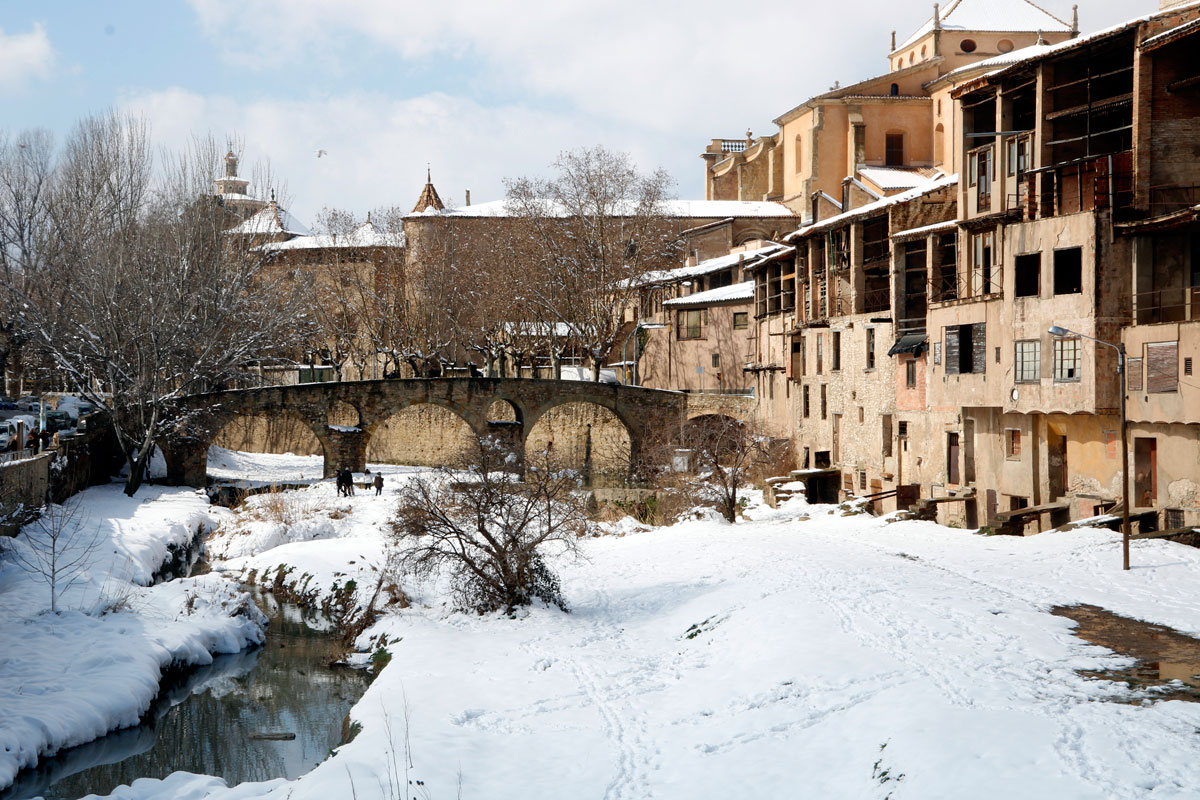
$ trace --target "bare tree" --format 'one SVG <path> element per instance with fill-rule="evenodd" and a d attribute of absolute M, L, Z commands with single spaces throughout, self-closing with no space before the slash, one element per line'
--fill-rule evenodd
<path fill-rule="evenodd" d="M 640 173 L 628 155 L 598 147 L 562 153 L 553 165 L 557 173 L 553 179 L 520 178 L 507 183 L 507 204 L 510 215 L 526 223 L 520 232 L 528 238 L 529 265 L 519 292 L 541 319 L 557 325 L 547 329 L 555 336 L 564 331 L 590 359 L 593 379 L 599 380 L 601 365 L 615 343 L 623 322 L 621 313 L 637 298 L 637 277 L 675 264 L 677 236 L 663 210 L 672 181 L 662 169 L 649 174 Z"/>
<path fill-rule="evenodd" d="M 419 575 L 447 572 L 461 607 L 482 612 L 513 609 L 539 599 L 565 609 L 557 576 L 546 561 L 549 550 L 575 551 L 577 538 L 587 525 L 581 501 L 574 495 L 579 479 L 571 472 L 557 469 L 546 452 L 527 461 L 524 481 L 512 474 L 512 450 L 494 439 L 478 438 L 457 464 L 438 469 L 430 476 L 412 480 L 401 491 L 401 502 L 391 526 L 400 566 Z"/>
<path fill-rule="evenodd" d="M 739 509 L 740 493 L 756 468 L 768 462 L 773 456 L 772 442 L 755 423 L 736 419 L 722 415 L 708 415 L 689 421 L 685 426 L 681 443 L 682 448 L 691 451 L 695 476 L 692 488 L 713 501 L 723 516 L 730 522 L 735 522 Z"/>
<path fill-rule="evenodd" d="M 58 601 L 64 593 L 82 580 L 91 564 L 92 556 L 102 541 L 98 530 L 86 526 L 87 520 L 77 501 L 60 505 L 48 504 L 36 520 L 23 528 L 20 536 L 7 542 L 5 549 L 22 570 L 46 584 L 50 591 L 52 613 L 58 613 Z"/>
<path fill-rule="evenodd" d="M 83 120 L 70 135 L 55 170 L 49 213 L 50 232 L 37 268 L 5 283 L 18 323 L 78 392 L 109 413 L 130 470 L 125 491 L 132 496 L 140 485 L 153 444 L 186 422 L 175 403 L 181 396 L 227 387 L 250 375 L 250 367 L 282 356 L 300 339 L 307 324 L 306 284 L 284 269 L 269 267 L 255 239 L 228 235 L 231 219 L 211 195 L 211 179 L 217 172 L 221 150 L 212 140 L 196 140 L 187 152 L 165 156 L 156 180 L 148 133 L 142 121 L 113 112 Z"/>

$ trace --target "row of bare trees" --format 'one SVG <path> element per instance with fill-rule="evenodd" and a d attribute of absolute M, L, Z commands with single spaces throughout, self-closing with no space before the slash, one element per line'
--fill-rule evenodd
<path fill-rule="evenodd" d="M 174 403 L 181 396 L 234 384 L 253 366 L 289 355 L 312 331 L 304 280 L 267 264 L 254 241 L 226 233 L 238 220 L 221 207 L 211 188 L 223 150 L 212 139 L 197 139 L 181 152 L 155 151 L 144 121 L 112 111 L 81 120 L 59 146 L 48 133 L 34 131 L 0 139 L 0 268 L 5 368 L 14 372 L 36 364 L 53 371 L 99 408 L 107 408 L 130 470 L 125 491 L 136 492 L 154 443 L 171 435 L 182 422 Z"/>
<path fill-rule="evenodd" d="M 380 248 L 365 256 L 346 248 L 346 264 L 331 256 L 333 280 L 324 281 L 318 314 L 333 366 L 341 375 L 343 364 L 381 359 L 392 368 L 406 363 L 414 376 L 439 376 L 447 364 L 470 362 L 487 375 L 516 375 L 522 368 L 547 367 L 555 378 L 566 355 L 590 364 L 593 380 L 618 342 L 624 311 L 636 306 L 641 276 L 676 264 L 678 231 L 663 211 L 672 182 L 663 171 L 643 175 L 628 156 L 598 147 L 564 153 L 556 160 L 553 177 L 508 180 L 504 213 L 476 217 L 469 209 L 414 217 L 393 209 L 374 210 L 370 220 L 386 241 L 404 240 L 405 250 Z M 349 236 L 363 221 L 343 211 L 325 210 L 317 226 L 326 235 Z M 350 262 L 373 265 L 368 269 L 354 269 Z"/>

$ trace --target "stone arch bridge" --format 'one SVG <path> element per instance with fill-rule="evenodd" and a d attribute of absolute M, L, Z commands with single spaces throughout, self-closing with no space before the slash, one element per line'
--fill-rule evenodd
<path fill-rule="evenodd" d="M 443 407 L 461 417 L 475 434 L 496 436 L 507 440 L 522 459 L 528 434 L 544 414 L 567 403 L 590 403 L 610 409 L 623 424 L 629 436 L 631 461 L 635 463 L 655 436 L 675 431 L 687 414 L 688 398 L 682 393 L 615 384 L 574 381 L 490 378 L 441 378 L 318 383 L 246 389 L 189 396 L 180 402 L 187 422 L 160 443 L 172 483 L 202 488 L 207 482 L 207 447 L 226 424 L 245 415 L 295 414 L 310 427 L 324 450 L 324 475 L 329 478 L 341 466 L 362 472 L 370 438 L 390 417 L 412 406 L 426 404 Z M 500 400 L 512 409 L 504 421 L 489 419 L 489 411 Z"/>

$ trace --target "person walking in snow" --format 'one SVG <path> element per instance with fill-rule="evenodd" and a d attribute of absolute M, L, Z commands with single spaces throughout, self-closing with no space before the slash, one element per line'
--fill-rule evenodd
<path fill-rule="evenodd" d="M 382 474 L 377 472 L 374 477 L 373 484 L 376 491 L 376 496 L 381 495 L 384 483 L 383 479 Z"/>
<path fill-rule="evenodd" d="M 346 496 L 353 496 L 354 494 L 353 472 L 349 468 L 345 468 L 345 484 Z"/>

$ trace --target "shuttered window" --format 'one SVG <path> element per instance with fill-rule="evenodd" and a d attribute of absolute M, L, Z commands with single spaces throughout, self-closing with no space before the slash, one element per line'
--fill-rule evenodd
<path fill-rule="evenodd" d="M 971 326 L 971 333 L 973 350 L 971 366 L 969 370 L 964 368 L 964 372 L 969 372 L 981 374 L 985 372 L 986 368 L 986 327 L 985 323 L 977 323 Z"/>
<path fill-rule="evenodd" d="M 1172 342 L 1151 343 L 1146 345 L 1146 391 L 1150 393 L 1164 393 L 1178 391 L 1178 341 Z"/>
<path fill-rule="evenodd" d="M 960 371 L 960 330 L 959 326 L 945 327 L 945 362 L 947 374 L 958 374 Z"/>
<path fill-rule="evenodd" d="M 1129 358 L 1127 361 L 1127 370 L 1126 377 L 1128 390 L 1132 392 L 1139 392 L 1143 390 L 1143 358 Z"/>

